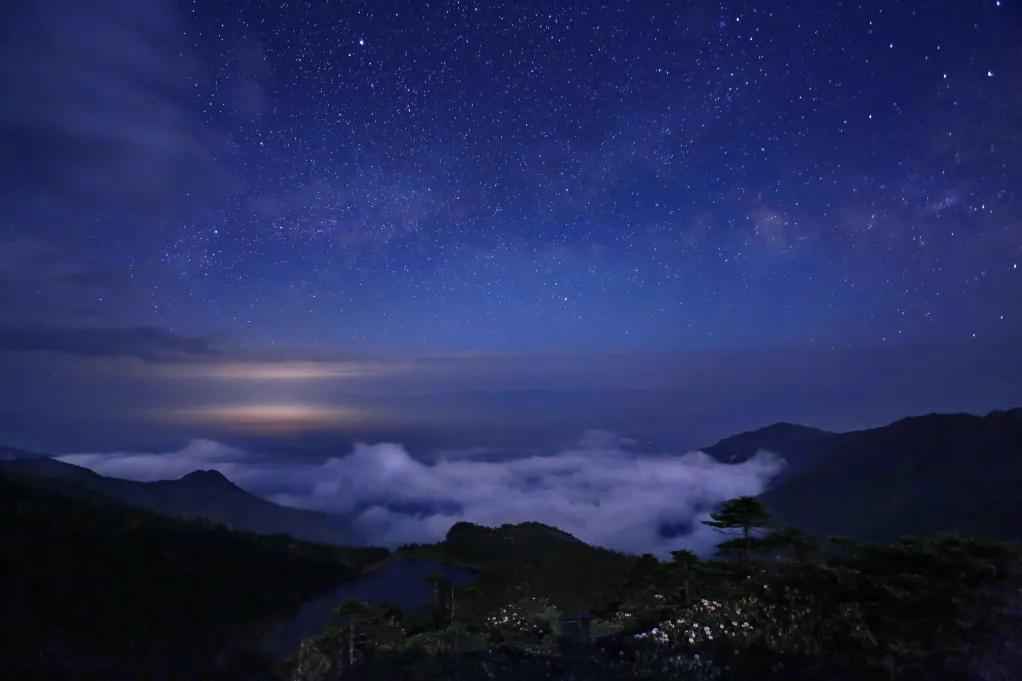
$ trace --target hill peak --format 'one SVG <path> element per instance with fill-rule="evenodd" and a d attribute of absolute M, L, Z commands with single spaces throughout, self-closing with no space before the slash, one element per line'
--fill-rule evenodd
<path fill-rule="evenodd" d="M 525 522 L 517 524 L 506 523 L 497 527 L 492 527 L 461 521 L 454 524 L 447 533 L 444 544 L 456 554 L 468 558 L 491 558 L 509 552 L 542 553 L 570 546 L 586 546 L 582 541 L 572 535 L 557 528 L 537 522 Z"/>
<path fill-rule="evenodd" d="M 214 469 L 201 469 L 190 472 L 179 479 L 179 482 L 185 482 L 207 486 L 215 486 L 236 488 L 236 485 L 220 472 Z"/>
<path fill-rule="evenodd" d="M 739 463 L 752 457 L 761 449 L 783 455 L 790 460 L 793 448 L 835 435 L 828 431 L 788 422 L 778 422 L 762 428 L 745 432 L 723 439 L 711 446 L 703 448 L 704 452 L 725 463 Z"/>
<path fill-rule="evenodd" d="M 814 436 L 827 433 L 827 431 L 813 427 L 790 422 L 776 422 L 753 432 L 763 434 L 768 433 L 777 434 L 800 435 Z"/>

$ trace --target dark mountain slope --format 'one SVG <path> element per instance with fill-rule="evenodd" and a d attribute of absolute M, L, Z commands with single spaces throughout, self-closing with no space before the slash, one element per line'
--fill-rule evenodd
<path fill-rule="evenodd" d="M 287 534 L 303 540 L 342 545 L 354 543 L 354 538 L 345 519 L 329 514 L 283 507 L 251 494 L 238 487 L 217 471 L 196 471 L 176 480 L 144 483 L 102 476 L 82 467 L 47 458 L 0 460 L 0 472 L 45 488 L 67 494 L 101 497 L 172 516 L 205 518 L 232 528 L 265 534 Z"/>
<path fill-rule="evenodd" d="M 283 537 L 233 532 L 205 522 L 175 519 L 102 499 L 64 495 L 0 474 L 0 565 L 4 565 L 4 598 L 0 613 L 0 654 L 5 678 L 92 679 L 108 681 L 149 678 L 266 679 L 265 675 L 235 667 L 246 658 L 236 654 L 265 618 L 279 616 L 387 555 L 382 549 L 350 549 L 302 543 Z"/>
<path fill-rule="evenodd" d="M 753 457 L 759 451 L 764 450 L 776 453 L 782 453 L 788 461 L 787 476 L 818 462 L 818 458 L 811 455 L 815 449 L 814 444 L 836 435 L 827 431 L 800 425 L 787 423 L 777 423 L 761 429 L 742 433 L 724 439 L 709 447 L 703 448 L 704 452 L 723 462 L 730 463 L 739 463 Z"/>
<path fill-rule="evenodd" d="M 936 414 L 907 418 L 879 428 L 807 438 L 777 438 L 775 432 L 760 431 L 741 435 L 746 453 L 761 447 L 801 462 L 789 475 L 783 477 L 762 496 L 779 520 L 820 535 L 844 535 L 867 540 L 890 540 L 902 535 L 948 532 L 1022 540 L 1022 503 L 1017 502 L 1022 491 L 1022 408 L 979 416 L 964 414 Z"/>

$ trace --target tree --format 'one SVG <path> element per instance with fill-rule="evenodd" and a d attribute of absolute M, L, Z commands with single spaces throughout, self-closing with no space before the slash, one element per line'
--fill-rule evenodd
<path fill-rule="evenodd" d="M 336 616 L 347 619 L 347 644 L 346 659 L 347 669 L 353 667 L 356 661 L 356 637 L 357 639 L 356 627 L 361 619 L 367 616 L 370 610 L 367 604 L 363 602 L 355 600 L 346 601 L 334 611 Z"/>
<path fill-rule="evenodd" d="M 439 573 L 434 573 L 426 578 L 433 588 L 433 611 L 434 625 L 438 628 L 443 628 L 453 623 L 455 614 L 455 593 L 453 584 L 447 576 Z"/>
<path fill-rule="evenodd" d="M 660 564 L 657 558 L 653 554 L 645 553 L 640 556 L 631 569 L 628 579 L 628 584 L 633 588 L 639 588 L 647 586 L 654 583 L 660 571 Z"/>
<path fill-rule="evenodd" d="M 756 497 L 742 496 L 724 502 L 717 511 L 711 513 L 711 519 L 702 523 L 722 531 L 740 529 L 742 533 L 741 542 L 728 542 L 729 547 L 737 546 L 740 550 L 743 560 L 747 560 L 751 543 L 751 530 L 765 528 L 770 524 L 770 516 L 763 504 Z"/>
<path fill-rule="evenodd" d="M 686 606 L 691 599 L 690 580 L 692 574 L 699 563 L 699 557 L 693 552 L 686 549 L 671 551 L 674 566 L 680 570 L 682 578 L 682 601 Z"/>
<path fill-rule="evenodd" d="M 392 605 L 370 603 L 351 599 L 346 601 L 334 610 L 337 642 L 342 653 L 341 657 L 345 669 L 349 669 L 359 662 L 367 659 L 377 650 L 382 649 L 393 650 L 401 644 L 405 637 L 406 633 L 401 622 L 401 610 Z"/>
<path fill-rule="evenodd" d="M 762 546 L 765 550 L 789 552 L 796 561 L 802 563 L 807 563 L 820 548 L 815 538 L 794 528 L 784 528 L 772 532 L 762 539 Z"/>

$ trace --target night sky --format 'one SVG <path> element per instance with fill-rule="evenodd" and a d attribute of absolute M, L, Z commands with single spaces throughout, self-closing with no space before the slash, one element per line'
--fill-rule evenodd
<path fill-rule="evenodd" d="M 863 427 L 934 409 L 979 411 L 1022 404 L 1022 7 L 1013 0 L 925 2 L 293 2 L 58 2 L 16 2 L 3 27 L 0 188 L 0 353 L 0 429 L 9 445 L 57 451 L 173 451 L 200 437 L 274 457 L 340 457 L 357 441 L 396 441 L 424 460 L 446 451 L 549 451 L 576 441 L 588 429 L 614 431 L 658 451 L 696 447 L 733 432 L 784 419 L 835 428 Z"/>

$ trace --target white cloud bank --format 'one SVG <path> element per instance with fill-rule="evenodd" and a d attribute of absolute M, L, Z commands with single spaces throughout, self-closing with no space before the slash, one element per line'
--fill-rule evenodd
<path fill-rule="evenodd" d="M 586 434 L 577 446 L 549 456 L 532 456 L 500 461 L 459 458 L 424 462 L 414 458 L 400 443 L 359 444 L 347 455 L 316 463 L 284 463 L 258 460 L 242 451 L 212 441 L 196 440 L 178 452 L 158 454 L 134 453 L 77 454 L 60 457 L 63 461 L 84 466 L 106 475 L 144 480 L 178 477 L 197 468 L 215 468 L 246 489 L 286 505 L 352 515 L 357 529 L 373 543 L 392 545 L 407 542 L 440 540 L 454 522 L 465 520 L 486 525 L 538 521 L 556 526 L 590 543 L 627 551 L 663 553 L 684 546 L 705 552 L 721 537 L 699 523 L 709 509 L 727 498 L 759 494 L 784 465 L 782 460 L 764 451 L 742 464 L 724 464 L 699 451 L 673 456 L 632 451 L 634 443 L 597 430 Z M 664 537 L 663 527 L 675 528 L 674 537 Z"/>

